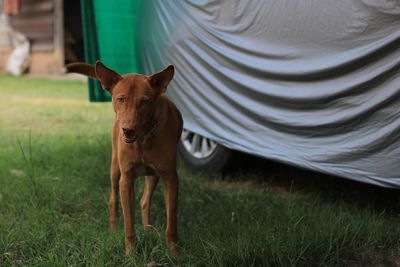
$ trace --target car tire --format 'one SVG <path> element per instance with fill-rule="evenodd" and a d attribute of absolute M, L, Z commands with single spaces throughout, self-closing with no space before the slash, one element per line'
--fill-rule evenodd
<path fill-rule="evenodd" d="M 233 151 L 227 148 L 208 138 L 202 136 L 193 132 L 184 129 L 182 134 L 181 139 L 178 145 L 178 152 L 183 160 L 188 166 L 191 169 L 196 171 L 217 172 L 226 170 L 229 166 L 232 160 L 233 156 Z"/>

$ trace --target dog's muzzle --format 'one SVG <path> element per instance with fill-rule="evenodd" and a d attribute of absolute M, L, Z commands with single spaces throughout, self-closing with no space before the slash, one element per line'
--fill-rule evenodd
<path fill-rule="evenodd" d="M 136 141 L 137 137 L 137 136 L 134 129 L 132 129 L 122 128 L 123 134 L 122 138 L 125 143 L 132 143 Z"/>
<path fill-rule="evenodd" d="M 123 136 L 123 138 L 122 138 L 125 143 L 132 143 L 136 141 L 137 137 L 135 136 L 130 138 Z"/>
<path fill-rule="evenodd" d="M 143 135 L 137 135 L 136 129 L 124 128 L 122 128 L 123 134 L 122 138 L 125 143 L 132 143 L 138 140 L 139 139 L 138 143 L 139 142 L 142 142 L 153 135 L 154 132 L 158 126 L 158 121 L 156 120 L 152 120 L 151 123 L 148 124 L 148 127 L 146 127 Z"/>

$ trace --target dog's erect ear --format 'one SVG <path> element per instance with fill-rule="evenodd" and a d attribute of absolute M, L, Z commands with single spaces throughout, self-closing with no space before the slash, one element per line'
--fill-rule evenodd
<path fill-rule="evenodd" d="M 100 80 L 103 89 L 110 91 L 115 85 L 122 77 L 114 71 L 108 68 L 98 60 L 95 65 L 84 63 L 71 63 L 66 65 L 66 73 L 77 73 L 81 74 Z"/>
<path fill-rule="evenodd" d="M 95 67 L 95 73 L 97 77 L 100 81 L 103 88 L 104 89 L 109 91 L 116 85 L 118 81 L 122 78 L 121 75 L 107 67 L 99 61 L 97 61 Z"/>
<path fill-rule="evenodd" d="M 160 94 L 165 93 L 166 90 L 168 85 L 172 79 L 174 75 L 174 65 L 170 65 L 160 72 L 154 74 L 149 77 L 149 81 L 152 87 L 153 88 L 157 90 Z"/>

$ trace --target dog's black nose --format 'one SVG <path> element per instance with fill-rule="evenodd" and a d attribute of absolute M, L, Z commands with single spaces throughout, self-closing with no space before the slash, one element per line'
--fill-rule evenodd
<path fill-rule="evenodd" d="M 135 135 L 135 129 L 126 128 L 122 128 L 124 135 L 130 137 Z"/>

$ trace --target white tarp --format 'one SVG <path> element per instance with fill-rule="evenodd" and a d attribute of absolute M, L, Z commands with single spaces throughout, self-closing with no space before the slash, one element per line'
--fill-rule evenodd
<path fill-rule="evenodd" d="M 176 67 L 176 76 L 168 93 L 183 113 L 186 128 L 215 140 L 230 148 L 299 166 L 364 182 L 389 187 L 400 187 L 400 0 L 190 0 L 184 1 L 145 1 L 146 16 L 140 17 L 141 39 L 138 54 L 147 74 L 153 72 L 172 62 Z"/>

